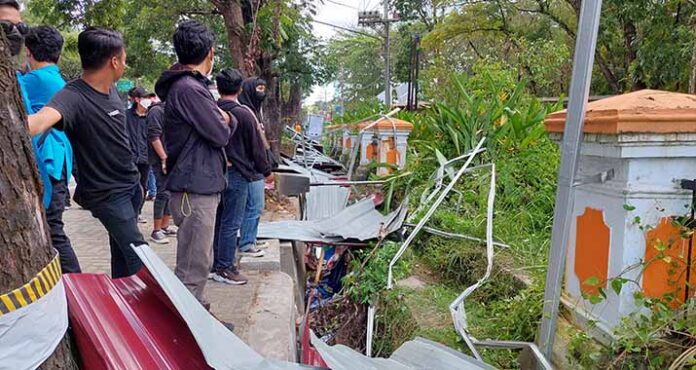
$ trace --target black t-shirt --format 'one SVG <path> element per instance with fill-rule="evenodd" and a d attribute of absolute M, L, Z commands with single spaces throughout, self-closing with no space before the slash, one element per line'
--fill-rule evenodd
<path fill-rule="evenodd" d="M 68 83 L 65 88 L 58 92 L 47 105 L 61 113 L 62 119 L 54 128 L 64 130 L 73 146 L 78 169 L 75 200 L 86 209 L 104 200 L 112 193 L 129 190 L 138 183 L 139 175 L 130 146 L 126 124 L 125 107 L 113 85 L 108 95 L 95 90 L 80 78 Z"/>

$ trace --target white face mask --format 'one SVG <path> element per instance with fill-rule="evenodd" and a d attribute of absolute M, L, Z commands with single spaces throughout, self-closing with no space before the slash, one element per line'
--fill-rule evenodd
<path fill-rule="evenodd" d="M 148 109 L 152 104 L 152 100 L 148 98 L 144 98 L 146 99 L 141 99 L 140 104 L 140 105 L 146 109 Z"/>

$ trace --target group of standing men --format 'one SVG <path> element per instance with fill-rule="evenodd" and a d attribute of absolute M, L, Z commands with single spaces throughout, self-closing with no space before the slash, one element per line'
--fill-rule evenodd
<path fill-rule="evenodd" d="M 64 40 L 55 28 L 48 26 L 29 28 L 21 22 L 19 3 L 13 0 L 0 0 L 0 23 L 15 55 L 21 53 L 21 43 L 25 41 L 30 68 L 18 73 L 18 79 L 28 110 L 28 130 L 32 137 L 46 194 L 44 201 L 54 247 L 59 251 L 63 272 L 80 272 L 79 263 L 63 230 L 62 218 L 73 155 L 77 164 L 75 201 L 100 221 L 109 234 L 112 278 L 119 278 L 137 273 L 144 266 L 133 249 L 146 243 L 137 226 L 144 199 L 144 184 L 147 178 L 146 168 L 152 167 L 156 174 L 158 191 L 154 207 L 154 229 L 150 239 L 159 243 L 170 234 L 177 237 L 176 275 L 206 309 L 210 306 L 203 293 L 208 279 L 233 284 L 244 284 L 247 280 L 235 267 L 237 249 L 251 256 L 263 255 L 256 242 L 256 232 L 264 204 L 264 182 L 270 180 L 273 162 L 261 122 L 261 104 L 265 97 L 265 81 L 255 77 L 244 79 L 240 71 L 225 69 L 214 78 L 221 97 L 216 103 L 210 91 L 215 53 L 214 35 L 209 28 L 195 21 L 181 22 L 173 36 L 173 45 L 179 62 L 162 74 L 155 86 L 156 96 L 138 90 L 132 97 L 133 107 L 127 111 L 114 86 L 126 68 L 126 52 L 121 34 L 109 29 L 89 27 L 79 34 L 77 45 L 83 71 L 81 77 L 66 84 L 60 77 L 57 64 Z M 170 226 L 170 215 L 178 229 Z"/>

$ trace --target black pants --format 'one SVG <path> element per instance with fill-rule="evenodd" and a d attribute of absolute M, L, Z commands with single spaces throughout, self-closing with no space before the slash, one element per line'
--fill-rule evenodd
<path fill-rule="evenodd" d="M 157 191 L 156 196 L 153 207 L 154 219 L 160 219 L 164 216 L 170 216 L 171 214 L 169 209 L 169 205 L 170 193 L 166 188 L 166 175 L 162 173 L 161 166 L 152 165 L 152 167 L 156 179 Z"/>
<path fill-rule="evenodd" d="M 130 190 L 111 194 L 107 199 L 90 209 L 92 213 L 104 226 L 108 232 L 111 252 L 111 274 L 113 278 L 123 277 L 132 275 L 139 271 L 143 264 L 131 246 L 146 244 L 137 224 L 138 209 L 141 205 L 143 197 L 140 185 L 136 185 Z"/>
<path fill-rule="evenodd" d="M 69 193 L 66 178 L 64 173 L 62 180 L 57 180 L 51 179 L 52 189 L 51 201 L 46 212 L 47 222 L 49 226 L 53 247 L 58 251 L 61 267 L 63 273 L 80 273 L 81 269 L 76 255 L 75 254 L 70 241 L 64 231 L 63 214 L 65 208 L 66 196 Z"/>
<path fill-rule="evenodd" d="M 140 215 L 145 201 L 145 196 L 147 187 L 148 179 L 150 168 L 150 164 L 137 164 L 137 167 L 140 174 L 140 186 L 142 190 L 142 199 L 139 205 L 137 214 Z"/>

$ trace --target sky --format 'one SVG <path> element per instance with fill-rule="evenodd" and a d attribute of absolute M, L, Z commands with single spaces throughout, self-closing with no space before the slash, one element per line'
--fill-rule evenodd
<path fill-rule="evenodd" d="M 348 28 L 357 28 L 358 12 L 364 10 L 382 10 L 382 0 L 323 0 L 323 5 L 321 0 L 313 0 L 317 7 L 317 13 L 314 19 L 320 21 Z M 305 99 L 304 103 L 308 105 L 318 101 L 323 101 L 325 97 L 329 100 L 333 99 L 334 93 L 334 88 L 332 84 L 324 86 L 314 86 L 312 93 L 309 97 Z M 313 23 L 314 34 L 327 40 L 341 31 L 332 27 L 317 23 Z"/>

